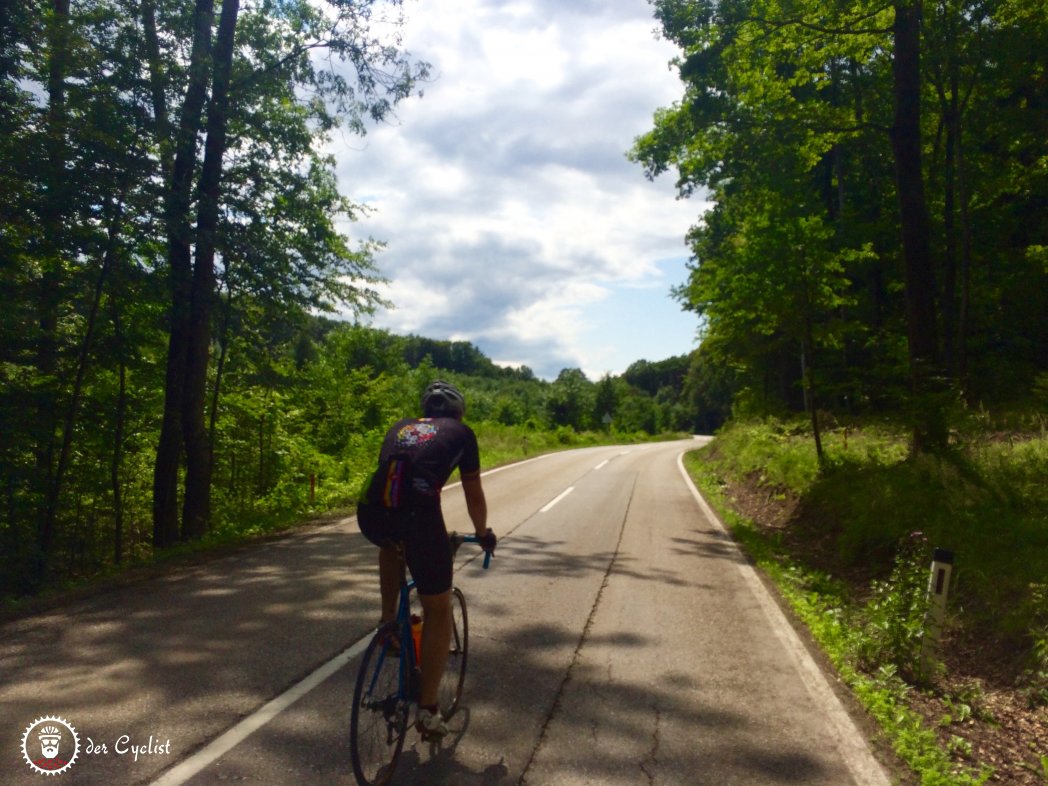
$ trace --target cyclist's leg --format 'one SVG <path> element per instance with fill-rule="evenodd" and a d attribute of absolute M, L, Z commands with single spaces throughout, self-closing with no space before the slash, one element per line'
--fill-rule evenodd
<path fill-rule="evenodd" d="M 400 587 L 404 577 L 404 561 L 402 549 L 399 545 L 386 545 L 379 548 L 379 563 L 381 602 L 381 623 L 391 622 L 396 616 Z"/>
<path fill-rule="evenodd" d="M 364 537 L 380 548 L 378 556 L 381 600 L 381 623 L 392 621 L 396 614 L 400 587 L 405 576 L 403 548 L 401 544 L 403 537 L 403 520 L 378 506 L 362 503 L 358 507 L 358 525 Z"/>
<path fill-rule="evenodd" d="M 451 589 L 435 595 L 419 594 L 424 614 L 424 620 L 422 642 L 422 680 L 419 705 L 423 707 L 432 707 L 438 704 L 438 687 L 447 663 L 451 638 Z"/>
<path fill-rule="evenodd" d="M 405 529 L 404 545 L 407 564 L 415 581 L 423 611 L 422 668 L 420 707 L 436 706 L 439 683 L 447 662 L 451 634 L 451 606 L 452 554 L 447 532 L 439 507 L 420 507 L 414 511 L 410 523 Z"/>

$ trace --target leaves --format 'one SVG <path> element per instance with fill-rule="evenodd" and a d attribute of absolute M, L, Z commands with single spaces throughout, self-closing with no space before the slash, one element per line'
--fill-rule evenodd
<path fill-rule="evenodd" d="M 915 340 L 921 367 L 941 368 L 971 401 L 1011 398 L 1029 391 L 1048 345 L 1044 324 L 1048 275 L 1042 252 L 1048 233 L 1043 205 L 1048 199 L 1043 128 L 1048 121 L 1044 53 L 1048 48 L 1048 28 L 1042 8 L 1008 0 L 987 4 L 950 0 L 925 5 L 917 104 L 926 196 L 898 206 L 897 196 L 914 196 L 914 189 L 897 190 L 897 163 L 892 144 L 896 8 L 884 2 L 818 3 L 808 0 L 737 0 L 729 3 L 659 0 L 652 5 L 665 37 L 680 46 L 681 100 L 656 112 L 652 129 L 636 139 L 630 155 L 652 178 L 673 170 L 680 196 L 699 196 L 710 205 L 687 236 L 693 252 L 690 279 L 675 291 L 684 306 L 698 313 L 707 360 L 741 373 L 739 395 L 769 410 L 802 408 L 802 353 L 819 357 L 812 381 L 824 407 L 879 412 L 902 410 Z M 924 282 L 904 278 L 900 216 L 921 208 L 931 214 L 927 228 L 918 232 L 934 268 Z M 918 330 L 911 301 L 922 297 L 936 309 Z M 811 322 L 811 348 L 803 349 L 804 322 Z"/>

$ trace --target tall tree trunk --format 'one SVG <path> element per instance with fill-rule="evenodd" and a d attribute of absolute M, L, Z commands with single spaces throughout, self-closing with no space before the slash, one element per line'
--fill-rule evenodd
<path fill-rule="evenodd" d="M 967 375 L 967 346 L 968 318 L 970 299 L 970 279 L 972 248 L 969 193 L 967 183 L 966 160 L 964 150 L 964 142 L 963 127 L 959 124 L 957 131 L 956 145 L 957 193 L 960 211 L 961 253 L 960 288 L 955 341 L 955 359 L 957 379 L 964 381 Z"/>
<path fill-rule="evenodd" d="M 154 115 L 154 132 L 159 151 L 164 182 L 168 182 L 173 166 L 171 147 L 172 143 L 165 92 L 166 82 L 161 58 L 156 21 L 155 0 L 142 0 L 141 6 L 145 55 L 148 66 L 151 98 Z"/>
<path fill-rule="evenodd" d="M 946 372 L 952 378 L 956 377 L 957 274 L 958 269 L 956 227 L 956 150 L 958 121 L 957 114 L 957 99 L 955 91 L 944 103 L 944 124 L 946 133 L 944 169 L 944 205 L 943 210 L 945 250 L 943 265 L 944 278 L 943 285 L 943 360 Z"/>
<path fill-rule="evenodd" d="M 200 179 L 196 253 L 193 275 L 182 422 L 187 464 L 182 537 L 187 540 L 201 538 L 210 526 L 211 453 L 205 421 L 205 405 L 213 307 L 215 295 L 215 273 L 214 266 L 222 161 L 226 146 L 229 93 L 235 32 L 240 0 L 223 0 L 214 57 L 214 75 L 211 99 L 208 110 L 205 155 Z"/>
<path fill-rule="evenodd" d="M 226 260 L 226 290 L 227 294 L 218 338 L 219 354 L 216 364 L 215 382 L 212 394 L 208 429 L 209 433 L 210 461 L 212 468 L 214 465 L 214 455 L 217 436 L 217 422 L 221 392 L 221 388 L 228 351 L 228 335 L 233 309 L 233 294 L 228 275 L 228 260 Z"/>
<path fill-rule="evenodd" d="M 113 557 L 116 565 L 122 564 L 124 534 L 124 511 L 121 475 L 123 465 L 124 441 L 127 407 L 127 346 L 122 324 L 121 309 L 123 294 L 121 286 L 120 266 L 112 272 L 109 302 L 110 314 L 113 330 L 115 354 L 118 366 L 118 388 L 114 421 L 113 444 L 110 466 L 110 478 L 113 502 L 114 522 Z"/>
<path fill-rule="evenodd" d="M 946 375 L 955 381 L 959 379 L 958 338 L 959 334 L 958 273 L 958 232 L 963 233 L 963 225 L 958 229 L 958 204 L 960 195 L 959 146 L 964 107 L 961 98 L 959 50 L 958 12 L 947 3 L 942 3 L 939 22 L 942 38 L 940 45 L 943 61 L 934 78 L 939 99 L 942 127 L 945 132 L 944 171 L 944 203 L 943 212 L 945 243 L 942 314 L 943 328 L 943 364 Z"/>
<path fill-rule="evenodd" d="M 70 56 L 70 0 L 54 0 L 47 28 L 48 56 L 48 104 L 46 124 L 48 160 L 44 169 L 44 194 L 41 206 L 42 272 L 37 291 L 38 333 L 36 365 L 42 381 L 38 394 L 36 418 L 35 484 L 41 503 L 33 581 L 42 584 L 54 537 L 55 519 L 50 512 L 49 500 L 54 481 L 55 424 L 57 357 L 58 314 L 61 300 L 62 261 L 66 251 L 66 194 L 67 126 L 66 81 Z"/>
<path fill-rule="evenodd" d="M 922 169 L 920 40 L 921 36 L 921 0 L 896 2 L 893 27 L 894 45 L 893 63 L 894 122 L 891 134 L 894 157 L 905 275 L 905 297 L 910 365 L 915 409 L 912 449 L 916 452 L 936 449 L 946 443 L 946 424 L 934 393 L 938 352 L 935 303 L 935 279 L 928 235 L 929 224 Z"/>
<path fill-rule="evenodd" d="M 122 193 L 116 202 L 108 230 L 107 244 L 101 264 L 79 351 L 75 379 L 64 419 L 59 454 L 47 495 L 45 507 L 45 524 L 53 530 L 57 515 L 65 474 L 68 467 L 76 424 L 98 313 L 106 283 L 107 276 L 114 264 L 117 252 L 117 243 L 121 228 L 124 206 Z"/>
<path fill-rule="evenodd" d="M 194 12 L 194 34 L 189 72 L 189 82 L 182 107 L 165 207 L 171 296 L 168 355 L 166 371 L 164 411 L 154 470 L 153 517 L 153 542 L 156 547 L 169 546 L 179 540 L 178 500 L 178 473 L 183 447 L 183 426 L 184 394 L 190 330 L 193 273 L 191 252 L 192 232 L 190 221 L 193 179 L 199 135 L 210 70 L 213 0 L 197 0 Z"/>
<path fill-rule="evenodd" d="M 126 364 L 124 338 L 121 325 L 119 297 L 114 290 L 111 300 L 111 308 L 118 366 L 118 390 L 113 439 L 113 448 L 110 471 L 114 516 L 114 533 L 113 550 L 114 562 L 118 565 L 122 563 L 124 527 L 124 518 L 121 474 L 123 459 L 125 425 L 127 405 Z"/>
<path fill-rule="evenodd" d="M 825 465 L 825 458 L 821 435 L 821 430 L 818 412 L 818 402 L 814 378 L 814 343 L 810 318 L 806 320 L 805 336 L 802 342 L 803 374 L 802 383 L 805 394 L 805 403 L 809 415 L 818 463 L 821 468 Z"/>

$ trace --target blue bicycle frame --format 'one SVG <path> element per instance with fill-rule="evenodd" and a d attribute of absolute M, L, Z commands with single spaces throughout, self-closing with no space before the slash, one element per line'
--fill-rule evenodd
<path fill-rule="evenodd" d="M 418 666 L 413 639 L 411 633 L 410 591 L 416 586 L 412 578 L 401 583 L 395 626 L 400 654 L 400 664 L 397 697 L 398 701 L 417 702 L 421 676 L 417 674 Z M 480 539 L 475 535 L 462 535 L 454 533 L 450 536 L 453 556 L 463 543 L 479 543 Z M 374 691 L 382 663 L 389 654 L 390 646 L 388 642 L 382 649 L 379 658 L 379 666 L 369 686 L 369 693 Z M 492 552 L 485 552 L 483 565 L 484 569 L 489 569 Z"/>

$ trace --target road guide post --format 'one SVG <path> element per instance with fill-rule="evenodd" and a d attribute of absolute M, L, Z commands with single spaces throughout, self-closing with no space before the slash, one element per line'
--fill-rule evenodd
<path fill-rule="evenodd" d="M 934 552 L 930 572 L 927 594 L 927 608 L 924 625 L 924 633 L 922 641 L 920 664 L 922 675 L 928 676 L 938 654 L 942 629 L 945 619 L 946 607 L 954 558 L 953 551 L 937 547 Z"/>

